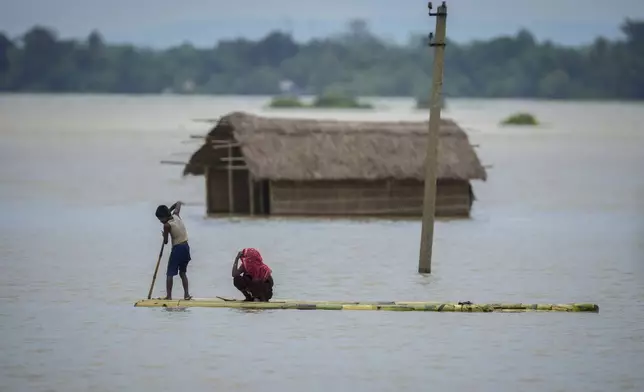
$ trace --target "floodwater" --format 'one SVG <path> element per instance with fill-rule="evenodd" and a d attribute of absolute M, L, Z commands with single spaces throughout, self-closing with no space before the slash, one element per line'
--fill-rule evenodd
<path fill-rule="evenodd" d="M 267 97 L 88 96 L 0 95 L 0 249 L 3 258 L 0 279 L 0 391 L 327 391 L 419 391 L 640 391 L 644 388 L 644 104 L 471 100 L 450 100 L 444 116 L 456 119 L 468 132 L 484 164 L 491 165 L 488 182 L 474 182 L 477 199 L 472 219 L 436 223 L 432 276 L 416 274 L 421 222 L 372 220 L 204 219 L 204 192 L 202 178 L 181 178 L 181 166 L 160 165 L 160 160 L 185 160 L 200 144 L 188 135 L 207 132 L 207 126 L 192 119 L 217 117 L 235 109 L 263 113 Z M 352 300 L 416 300 L 538 302 L 592 302 L 600 304 L 600 313 L 455 314 L 410 312 L 270 311 L 251 312 L 223 309 L 192 309 L 173 311 L 132 307 L 134 301 L 146 297 L 161 242 L 160 228 L 153 215 L 156 205 L 180 199 L 192 205 L 184 208 L 194 256 L 188 273 L 194 297 L 237 296 L 229 275 L 231 261 L 240 247 L 258 247 L 275 272 L 277 298 Z M 274 115 L 311 115 L 372 119 L 425 119 L 428 114 L 412 110 L 412 100 L 378 100 L 378 111 L 270 112 Z M 520 109 L 536 114 L 545 124 L 535 129 L 501 128 L 497 124 L 505 116 Z M 164 295 L 162 269 L 154 295 Z M 182 292 L 177 278 L 175 296 Z"/>

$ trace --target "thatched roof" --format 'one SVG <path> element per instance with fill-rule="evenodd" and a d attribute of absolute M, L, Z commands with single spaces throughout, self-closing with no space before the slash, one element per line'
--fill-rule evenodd
<path fill-rule="evenodd" d="M 183 174 L 203 174 L 203 166 L 216 164 L 218 154 L 212 149 L 209 138 L 226 139 L 232 136 L 241 146 L 241 152 L 250 171 L 257 179 L 284 180 L 398 179 L 413 179 L 424 180 L 424 159 L 426 154 L 428 122 L 365 122 L 307 119 L 262 117 L 241 112 L 234 112 L 222 118 L 209 133 L 205 144 L 192 156 Z M 486 179 L 487 175 L 465 132 L 453 121 L 443 118 L 439 134 L 438 159 L 438 179 Z"/>

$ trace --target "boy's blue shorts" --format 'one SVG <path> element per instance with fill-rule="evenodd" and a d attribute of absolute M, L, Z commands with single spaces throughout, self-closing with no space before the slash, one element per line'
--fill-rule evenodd
<path fill-rule="evenodd" d="M 191 259 L 189 243 L 185 242 L 185 243 L 178 244 L 173 246 L 171 252 L 168 262 L 167 271 L 167 276 L 176 276 L 180 272 L 186 272 L 188 264 Z"/>

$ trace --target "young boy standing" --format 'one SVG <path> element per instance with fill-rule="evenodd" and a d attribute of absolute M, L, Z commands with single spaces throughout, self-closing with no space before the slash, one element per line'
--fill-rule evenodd
<path fill-rule="evenodd" d="M 164 244 L 168 244 L 168 235 L 170 235 L 172 244 L 172 248 L 167 267 L 166 290 L 167 294 L 165 299 L 170 300 L 172 298 L 173 279 L 178 273 L 181 279 L 184 291 L 184 299 L 188 300 L 192 298 L 189 293 L 188 280 L 186 273 L 188 264 L 191 260 L 190 249 L 188 242 L 188 237 L 186 228 L 180 216 L 182 202 L 178 201 L 169 208 L 164 205 L 157 206 L 156 216 L 163 225 L 163 232 Z"/>

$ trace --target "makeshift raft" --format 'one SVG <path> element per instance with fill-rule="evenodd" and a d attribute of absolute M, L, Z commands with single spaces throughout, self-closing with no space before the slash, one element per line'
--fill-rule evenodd
<path fill-rule="evenodd" d="M 371 310 L 394 311 L 419 311 L 442 312 L 595 312 L 599 312 L 599 305 L 590 303 L 544 304 L 505 303 L 476 304 L 469 302 L 446 303 L 440 302 L 385 301 L 367 302 L 324 301 L 274 300 L 267 302 L 246 302 L 241 300 L 219 297 L 215 298 L 194 298 L 190 300 L 176 299 L 171 300 L 157 299 L 146 299 L 138 301 L 133 305 L 137 307 L 164 307 L 171 308 L 182 307 L 234 308 L 243 309 L 284 309 L 307 310 Z"/>

